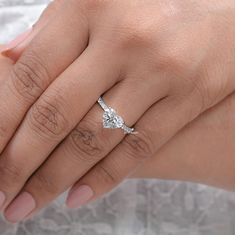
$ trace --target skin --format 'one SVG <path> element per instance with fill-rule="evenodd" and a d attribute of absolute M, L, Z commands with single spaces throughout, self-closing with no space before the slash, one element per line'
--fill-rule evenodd
<path fill-rule="evenodd" d="M 227 190 L 235 190 L 235 180 L 234 164 L 235 166 L 234 152 L 235 122 L 234 118 L 235 112 L 235 94 L 232 94 L 214 107 L 203 114 L 185 127 L 167 143 L 157 153 L 153 155 L 151 159 L 147 160 L 129 176 L 130 179 L 143 178 L 150 178 L 180 180 L 198 182 L 223 188 Z M 4 80 L 6 75 L 8 75 L 13 65 L 12 61 L 4 57 L 0 56 L 0 83 Z"/>
<path fill-rule="evenodd" d="M 94 200 L 112 189 L 139 169 L 137 176 L 169 178 L 202 182 L 232 189 L 232 184 L 231 155 L 233 151 L 228 136 L 235 134 L 230 130 L 227 114 L 233 107 L 230 99 L 219 117 L 213 109 L 223 100 L 234 92 L 235 84 L 235 42 L 235 2 L 226 0 L 217 2 L 211 1 L 158 1 L 154 0 L 142 1 L 98 1 L 92 0 L 81 1 L 69 0 L 61 2 L 51 20 L 36 27 L 37 33 L 23 52 L 12 67 L 0 88 L 1 131 L 0 188 L 6 195 L 7 199 L 4 206 L 6 219 L 13 221 L 11 215 L 17 194 L 27 192 L 33 199 L 36 205 L 31 214 L 36 212 L 74 184 L 71 193 L 83 185 L 89 186 L 94 194 L 88 201 Z M 95 101 L 103 92 L 106 103 L 117 110 L 125 120 L 129 126 L 135 125 L 138 134 L 125 136 L 121 130 L 108 130 L 102 128 L 102 111 Z M 220 143 L 220 147 L 207 144 L 213 144 L 212 140 Z M 222 154 L 229 156 L 227 161 L 221 158 Z M 222 135 L 216 135 L 218 125 Z M 214 154 L 219 155 L 218 161 L 214 161 Z M 225 172 L 218 177 L 218 169 Z M 205 159 L 197 156 L 210 156 Z M 206 114 L 205 119 L 198 116 Z"/>
<path fill-rule="evenodd" d="M 233 191 L 235 190 L 235 174 L 234 167 L 235 161 L 234 156 L 235 148 L 234 144 L 235 130 L 235 121 L 233 117 L 235 110 L 235 95 L 234 93 L 217 105 L 200 116 L 184 128 L 166 144 L 150 159 L 133 174 L 130 178 L 155 178 L 177 180 L 187 181 L 201 183 Z"/>

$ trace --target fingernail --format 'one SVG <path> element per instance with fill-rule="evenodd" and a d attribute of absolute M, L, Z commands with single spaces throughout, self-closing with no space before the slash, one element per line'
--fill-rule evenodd
<path fill-rule="evenodd" d="M 85 204 L 94 196 L 94 192 L 93 191 L 90 187 L 86 185 L 82 185 L 76 189 L 72 189 L 68 196 L 67 201 L 66 203 L 69 208 L 77 208 Z"/>
<path fill-rule="evenodd" d="M 4 193 L 0 191 L 0 210 L 1 210 L 4 204 L 6 197 Z"/>
<path fill-rule="evenodd" d="M 36 203 L 33 197 L 29 193 L 25 192 L 23 192 L 13 201 L 7 209 L 5 213 L 5 216 L 7 220 L 13 223 L 16 223 L 23 220 L 26 216 L 34 210 L 36 206 Z"/>
<path fill-rule="evenodd" d="M 13 40 L 4 46 L 0 51 L 0 53 L 4 55 L 9 51 L 15 48 L 25 41 L 28 37 L 30 34 L 32 30 L 32 28 L 29 29 L 23 33 L 18 36 Z"/>

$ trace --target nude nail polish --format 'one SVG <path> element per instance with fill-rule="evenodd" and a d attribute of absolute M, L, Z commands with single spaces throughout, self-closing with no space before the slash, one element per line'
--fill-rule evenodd
<path fill-rule="evenodd" d="M 23 33 L 18 36 L 13 40 L 4 46 L 0 51 L 1 54 L 5 55 L 8 51 L 12 50 L 18 46 L 26 40 L 30 34 L 32 30 L 32 28 L 29 29 Z"/>
<path fill-rule="evenodd" d="M 36 208 L 36 203 L 32 195 L 27 192 L 23 192 L 12 202 L 5 212 L 5 218 L 9 221 L 13 223 L 16 223 L 21 221 L 28 215 Z"/>
<path fill-rule="evenodd" d="M 80 186 L 76 189 L 72 189 L 68 196 L 67 201 L 66 203 L 69 208 L 77 208 L 87 203 L 94 195 L 94 191 L 87 185 L 83 185 L 81 186 Z"/>

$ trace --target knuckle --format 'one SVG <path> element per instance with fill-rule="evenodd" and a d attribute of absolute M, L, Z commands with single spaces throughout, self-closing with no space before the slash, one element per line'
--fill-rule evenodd
<path fill-rule="evenodd" d="M 175 26 L 181 17 L 181 10 L 176 6 L 173 7 L 174 9 L 172 14 L 169 14 L 170 10 L 171 9 L 167 10 L 168 6 L 167 5 L 165 11 L 161 10 L 159 14 L 159 25 L 164 25 L 164 27 L 160 27 L 158 31 L 151 34 L 151 38 L 158 42 L 162 46 L 158 47 L 154 45 L 156 49 L 154 55 L 154 61 L 158 61 L 154 64 L 157 72 L 161 71 L 169 73 L 169 76 L 178 76 L 182 77 L 184 75 L 189 76 L 188 72 L 188 68 L 191 68 L 192 61 L 191 59 L 192 55 L 191 54 L 192 49 L 191 41 L 186 38 L 189 35 L 185 34 L 180 39 L 178 35 L 174 41 L 169 40 L 172 34 L 171 30 Z M 150 29 L 156 29 L 153 25 Z"/>
<path fill-rule="evenodd" d="M 101 184 L 102 185 L 107 186 L 112 185 L 116 185 L 120 180 L 118 176 L 118 174 L 116 174 L 114 170 L 111 171 L 110 169 L 112 168 L 108 167 L 107 167 L 103 164 L 98 164 L 95 169 L 95 171 L 94 173 L 96 178 Z"/>
<path fill-rule="evenodd" d="M 5 185 L 8 187 L 14 187 L 15 185 L 19 185 L 19 183 L 22 183 L 22 178 L 24 177 L 23 172 L 21 168 L 11 163 L 3 163 L 3 161 L 0 165 L 0 173 L 1 183 L 7 184 Z"/>
<path fill-rule="evenodd" d="M 44 97 L 45 98 L 41 98 L 39 102 L 32 106 L 31 110 L 29 112 L 29 125 L 30 123 L 32 129 L 34 129 L 37 133 L 47 137 L 53 137 L 53 138 L 57 137 L 59 138 L 68 132 L 70 128 L 67 120 L 65 117 L 64 112 L 62 109 L 63 106 L 61 101 L 55 97 L 54 98 L 50 98 Z"/>
<path fill-rule="evenodd" d="M 188 60 L 188 55 L 186 51 L 183 47 L 188 47 L 185 45 L 174 45 L 166 46 L 166 45 L 159 49 L 157 56 L 158 58 L 156 66 L 157 71 L 167 72 L 168 73 L 170 77 L 176 77 L 180 76 L 180 77 L 184 76 L 188 76 L 187 72 L 188 72 L 187 68 L 190 68 L 189 64 L 191 60 Z"/>
<path fill-rule="evenodd" d="M 56 185 L 53 180 L 42 172 L 38 171 L 37 173 L 33 175 L 33 177 L 27 186 L 27 187 L 32 189 L 32 187 L 36 189 L 37 189 L 37 191 L 45 193 L 51 195 L 57 195 L 60 191 L 59 186 Z"/>
<path fill-rule="evenodd" d="M 141 161 L 146 159 L 152 156 L 155 152 L 155 148 L 152 140 L 151 139 L 150 135 L 143 131 L 141 131 L 136 134 L 132 134 L 127 136 L 123 141 L 123 143 L 127 156 L 135 159 Z"/>
<path fill-rule="evenodd" d="M 49 76 L 46 68 L 41 61 L 38 56 L 31 52 L 26 55 L 16 63 L 12 70 L 11 77 L 12 82 L 15 91 L 26 99 L 33 100 L 38 97 L 43 92 L 43 88 L 47 87 L 45 86 L 46 81 L 48 84 Z"/>
<path fill-rule="evenodd" d="M 164 3 L 159 5 L 157 19 L 155 14 L 146 18 L 146 11 L 141 12 L 139 9 L 130 9 L 130 14 L 127 14 L 120 19 L 115 25 L 114 29 L 116 30 L 117 34 L 114 38 L 118 39 L 120 45 L 124 50 L 131 49 L 151 49 L 156 46 L 156 41 L 161 41 L 163 37 L 162 34 L 163 34 L 162 29 L 164 24 L 164 33 L 167 26 L 171 26 L 171 24 L 174 24 L 176 16 L 176 11 L 170 15 L 165 12 L 170 12 L 170 10 L 168 11 L 165 9 L 169 6 L 161 6 L 166 4 Z M 152 19 L 156 19 L 153 21 Z"/>
<path fill-rule="evenodd" d="M 145 23 L 141 23 L 134 17 L 132 18 L 124 19 L 119 25 L 119 26 L 114 28 L 117 33 L 116 40 L 118 40 L 116 44 L 120 48 L 124 50 L 124 51 L 128 50 L 129 51 L 133 49 L 149 48 L 153 43 L 155 37 L 154 34 L 153 29 L 156 27 L 152 27 L 152 22 L 145 21 Z"/>
<path fill-rule="evenodd" d="M 79 124 L 71 133 L 69 136 L 69 145 L 70 151 L 72 151 L 74 156 L 80 161 L 84 161 L 88 163 L 93 163 L 100 159 L 104 151 L 103 145 L 101 140 L 102 138 L 99 133 L 100 128 L 96 122 L 92 121 L 88 121 L 82 120 Z"/>

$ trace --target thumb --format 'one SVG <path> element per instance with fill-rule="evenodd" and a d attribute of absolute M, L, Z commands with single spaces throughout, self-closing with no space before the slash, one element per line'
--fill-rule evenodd
<path fill-rule="evenodd" d="M 55 1 L 51 2 L 43 12 L 40 17 L 38 21 L 29 29 L 25 32 L 16 37 L 15 39 L 6 45 L 2 48 L 0 48 L 0 53 L 5 56 L 10 58 L 11 59 L 16 62 L 21 55 L 25 49 L 30 43 L 35 36 L 42 30 L 53 17 L 56 13 L 64 0 L 53 0 Z"/>

